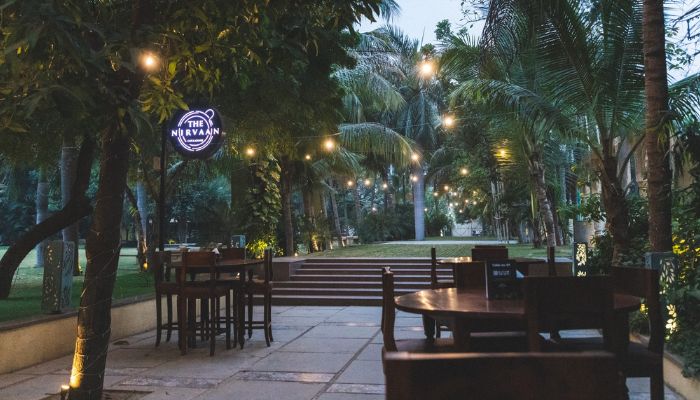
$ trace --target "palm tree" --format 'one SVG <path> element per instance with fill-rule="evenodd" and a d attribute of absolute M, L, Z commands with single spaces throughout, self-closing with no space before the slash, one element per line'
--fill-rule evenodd
<path fill-rule="evenodd" d="M 643 77 L 641 29 L 641 10 L 634 1 L 603 0 L 590 9 L 586 5 L 570 0 L 558 0 L 526 2 L 507 0 L 496 0 L 491 3 L 482 39 L 485 64 L 510 64 L 515 55 L 532 44 L 537 51 L 536 58 L 544 79 L 533 89 L 514 84 L 496 85 L 489 81 L 471 81 L 464 84 L 463 91 L 471 90 L 507 106 L 527 123 L 543 130 L 556 130 L 562 134 L 582 141 L 589 147 L 594 167 L 602 184 L 602 197 L 605 208 L 607 228 L 613 239 L 613 263 L 619 264 L 629 244 L 629 218 L 627 204 L 620 177 L 626 167 L 629 156 L 618 162 L 619 153 L 618 138 L 637 137 L 641 130 L 640 113 L 643 108 Z"/>

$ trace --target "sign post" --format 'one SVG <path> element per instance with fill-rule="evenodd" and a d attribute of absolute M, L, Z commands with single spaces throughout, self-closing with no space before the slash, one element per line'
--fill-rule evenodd
<path fill-rule="evenodd" d="M 194 107 L 188 110 L 183 110 L 175 114 L 171 119 L 162 135 L 161 142 L 160 174 L 159 225 L 159 250 L 164 252 L 165 238 L 165 202 L 167 142 L 169 141 L 177 152 L 185 158 L 190 159 L 206 159 L 212 156 L 222 146 L 224 134 L 220 115 L 213 107 Z"/>

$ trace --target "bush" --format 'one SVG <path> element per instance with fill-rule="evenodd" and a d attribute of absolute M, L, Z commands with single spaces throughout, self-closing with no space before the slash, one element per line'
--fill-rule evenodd
<path fill-rule="evenodd" d="M 396 205 L 394 210 L 385 210 L 369 213 L 364 216 L 358 228 L 358 237 L 364 243 L 395 240 L 403 240 L 415 238 L 415 230 L 413 210 L 413 205 Z"/>
<path fill-rule="evenodd" d="M 441 211 L 437 210 L 433 210 L 433 211 L 426 214 L 426 228 L 428 236 L 440 236 L 441 231 L 445 231 L 446 235 L 450 236 L 451 232 L 452 222 L 449 216 Z"/>

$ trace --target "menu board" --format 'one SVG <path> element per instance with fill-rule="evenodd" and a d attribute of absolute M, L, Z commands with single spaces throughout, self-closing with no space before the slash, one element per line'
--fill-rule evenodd
<path fill-rule="evenodd" d="M 492 260 L 486 262 L 486 297 L 489 299 L 507 299 L 519 297 L 520 291 L 516 275 L 516 264 L 514 260 Z"/>

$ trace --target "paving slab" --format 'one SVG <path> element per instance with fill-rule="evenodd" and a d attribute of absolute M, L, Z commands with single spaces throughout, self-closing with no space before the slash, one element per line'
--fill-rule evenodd
<path fill-rule="evenodd" d="M 361 394 L 336 393 L 325 393 L 318 397 L 318 400 L 383 400 L 385 396 L 381 395 Z"/>
<path fill-rule="evenodd" d="M 383 385 L 385 382 L 381 360 L 365 361 L 355 360 L 341 374 L 336 381 L 338 383 L 347 383 L 374 384 Z"/>
<path fill-rule="evenodd" d="M 348 326 L 338 325 L 319 325 L 312 328 L 307 334 L 306 332 L 305 337 L 320 338 L 371 338 L 379 331 L 379 327 Z"/>
<path fill-rule="evenodd" d="M 346 339 L 340 340 L 329 338 L 301 337 L 281 347 L 280 351 L 285 352 L 329 353 L 350 353 L 354 354 L 358 351 L 367 343 L 368 339 Z M 321 354 L 319 357 L 323 357 Z"/>
<path fill-rule="evenodd" d="M 352 358 L 353 354 L 343 353 L 326 353 L 321 356 L 315 353 L 285 352 L 276 352 L 259 361 L 252 366 L 251 370 L 262 371 L 302 372 L 325 373 L 338 373 L 348 361 Z"/>
<path fill-rule="evenodd" d="M 310 400 L 319 392 L 323 389 L 324 384 L 316 384 L 291 382 L 257 381 L 233 380 L 225 383 L 212 390 L 206 392 L 195 399 L 200 400 L 229 400 L 234 399 L 257 400 Z"/>

